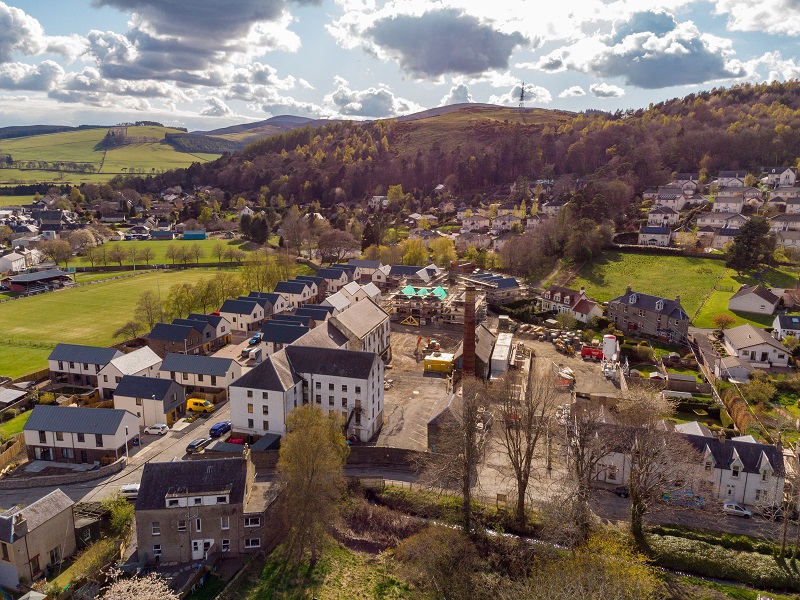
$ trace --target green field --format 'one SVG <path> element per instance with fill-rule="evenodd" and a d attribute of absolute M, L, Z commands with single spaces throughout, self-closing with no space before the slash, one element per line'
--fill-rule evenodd
<path fill-rule="evenodd" d="M 197 244 L 203 249 L 204 257 L 201 257 L 199 262 L 218 262 L 217 257 L 212 254 L 212 250 L 219 240 L 227 247 L 238 248 L 247 252 L 247 248 L 241 239 L 226 240 L 222 239 L 208 239 L 204 240 L 152 240 L 107 242 L 104 246 L 108 253 L 116 247 L 121 247 L 127 250 L 134 249 L 138 255 L 136 265 L 142 264 L 141 252 L 147 247 L 153 252 L 154 256 L 148 263 L 153 264 L 172 264 L 171 260 L 166 257 L 167 249 L 171 245 L 181 248 L 190 248 Z M 74 265 L 89 265 L 90 261 L 84 257 L 80 257 Z M 132 265 L 132 260 L 124 260 L 122 265 Z M 119 263 L 108 260 L 109 267 Z M 95 266 L 102 266 L 102 262 L 95 260 Z M 194 258 L 190 262 L 195 263 Z"/>
<path fill-rule="evenodd" d="M 625 293 L 626 286 L 630 285 L 633 290 L 670 299 L 680 296 L 682 305 L 689 315 L 693 317 L 715 284 L 727 271 L 723 261 L 690 257 L 635 254 L 626 254 L 618 252 L 606 252 L 598 258 L 585 264 L 570 285 L 574 290 L 584 286 L 588 295 L 601 302 L 606 302 Z"/>
<path fill-rule="evenodd" d="M 22 413 L 21 413 L 16 417 L 0 425 L 0 434 L 10 437 L 19 433 L 22 432 L 24 426 L 30 416 L 31 411 L 27 411 Z"/>
<path fill-rule="evenodd" d="M 30 195 L 8 196 L 0 195 L 0 207 L 10 206 L 25 205 L 31 204 L 34 201 L 35 195 Z"/>

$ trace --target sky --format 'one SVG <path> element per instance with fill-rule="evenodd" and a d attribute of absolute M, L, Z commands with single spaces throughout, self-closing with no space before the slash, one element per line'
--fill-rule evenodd
<path fill-rule="evenodd" d="M 800 75 L 800 2 L 796 0 L 388 0 L 0 0 L 0 126 L 34 124 L 100 124 L 152 120 L 193 130 L 207 130 L 289 114 L 313 118 L 372 119 L 394 117 L 444 105 L 471 102 L 518 106 L 523 85 L 525 106 L 576 111 L 638 108 L 701 90 L 749 82 L 797 79 Z"/>

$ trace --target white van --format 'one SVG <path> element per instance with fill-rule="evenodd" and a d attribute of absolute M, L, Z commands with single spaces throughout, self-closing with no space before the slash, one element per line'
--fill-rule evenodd
<path fill-rule="evenodd" d="M 129 500 L 136 500 L 138 496 L 140 485 L 138 482 L 133 484 L 126 484 L 120 487 L 119 494 L 123 497 Z"/>

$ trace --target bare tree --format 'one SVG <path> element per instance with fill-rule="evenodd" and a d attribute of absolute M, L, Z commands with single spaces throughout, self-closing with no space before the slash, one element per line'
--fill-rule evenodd
<path fill-rule="evenodd" d="M 516 487 L 516 499 L 515 516 L 521 526 L 525 521 L 525 502 L 531 476 L 534 457 L 541 441 L 546 441 L 549 435 L 549 423 L 551 414 L 555 409 L 558 399 L 551 370 L 540 366 L 532 359 L 528 364 L 527 377 L 509 373 L 505 378 L 499 393 L 499 408 L 504 424 L 499 441 L 512 469 Z"/>
<path fill-rule="evenodd" d="M 180 597 L 169 587 L 168 582 L 156 573 L 151 573 L 140 577 L 126 578 L 121 577 L 123 571 L 115 570 L 111 575 L 111 584 L 105 589 L 101 598 L 111 600 L 176 600 Z"/>
<path fill-rule="evenodd" d="M 171 260 L 173 265 L 180 259 L 181 251 L 179 247 L 174 244 L 171 244 L 166 247 L 165 257 L 170 260 Z"/>
<path fill-rule="evenodd" d="M 138 334 L 141 329 L 141 325 L 138 321 L 131 320 L 126 323 L 114 332 L 113 337 L 115 338 L 122 337 L 129 338 L 134 338 L 138 337 Z"/>
<path fill-rule="evenodd" d="M 144 264 L 150 264 L 154 257 L 154 252 L 151 247 L 145 246 L 141 248 L 139 255 Z"/>
<path fill-rule="evenodd" d="M 221 262 L 223 257 L 225 256 L 226 251 L 226 247 L 224 243 L 220 240 L 216 240 L 212 247 L 211 251 L 213 256 L 217 258 L 218 262 Z"/>
<path fill-rule="evenodd" d="M 135 308 L 135 316 L 136 320 L 145 324 L 152 330 L 152 329 L 158 321 L 163 320 L 163 308 L 156 292 L 149 290 L 142 292 Z"/>
<path fill-rule="evenodd" d="M 200 259 L 205 257 L 205 253 L 202 246 L 198 243 L 194 243 L 188 250 L 191 255 L 195 260 L 198 264 Z"/>
<path fill-rule="evenodd" d="M 288 247 L 294 249 L 296 254 L 300 254 L 304 242 L 307 238 L 309 232 L 307 220 L 301 215 L 297 207 L 293 205 L 288 209 L 284 215 L 282 223 L 283 236 Z"/>
<path fill-rule="evenodd" d="M 123 262 L 128 258 L 128 254 L 127 250 L 123 247 L 119 245 L 116 245 L 109 251 L 108 256 L 109 260 L 117 263 L 121 267 Z"/>
<path fill-rule="evenodd" d="M 66 268 L 71 258 L 73 252 L 71 244 L 65 240 L 59 239 L 45 241 L 40 247 L 42 253 L 48 258 L 52 260 L 57 264 L 63 262 Z"/>
<path fill-rule="evenodd" d="M 317 243 L 317 247 L 321 260 L 336 263 L 349 253 L 356 252 L 360 249 L 360 243 L 348 232 L 333 228 L 329 228 L 319 236 Z"/>

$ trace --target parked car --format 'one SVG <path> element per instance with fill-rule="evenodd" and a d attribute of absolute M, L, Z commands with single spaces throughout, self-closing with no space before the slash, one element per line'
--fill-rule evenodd
<path fill-rule="evenodd" d="M 736 502 L 730 501 L 726 501 L 723 505 L 722 509 L 723 513 L 730 515 L 738 516 L 746 518 L 750 518 L 753 512 L 745 508 Z"/>
<path fill-rule="evenodd" d="M 619 486 L 613 489 L 613 493 L 623 498 L 628 498 L 630 494 L 628 488 L 625 486 Z"/>
<path fill-rule="evenodd" d="M 258 344 L 262 341 L 263 335 L 262 333 L 257 333 L 249 340 L 248 344 L 252 346 Z"/>
<path fill-rule="evenodd" d="M 143 433 L 148 434 L 166 435 L 169 431 L 169 428 L 166 424 L 158 423 L 144 427 Z"/>
<path fill-rule="evenodd" d="M 191 411 L 209 413 L 213 412 L 215 410 L 215 406 L 210 401 L 202 399 L 196 398 L 191 398 L 187 400 L 187 410 Z"/>
<path fill-rule="evenodd" d="M 211 428 L 209 433 L 211 437 L 220 437 L 225 433 L 231 430 L 231 421 L 223 421 L 215 423 Z"/>
<path fill-rule="evenodd" d="M 119 494 L 128 500 L 136 500 L 138 496 L 140 485 L 139 483 L 134 483 L 132 484 L 126 484 L 120 487 Z"/>
<path fill-rule="evenodd" d="M 187 445 L 186 450 L 186 454 L 191 454 L 199 451 L 203 449 L 210 444 L 213 440 L 209 437 L 202 437 L 194 440 Z"/>
<path fill-rule="evenodd" d="M 694 507 L 699 508 L 703 506 L 705 500 L 700 496 L 695 494 L 690 490 L 671 490 L 663 492 L 662 500 L 671 504 L 684 507 Z"/>

